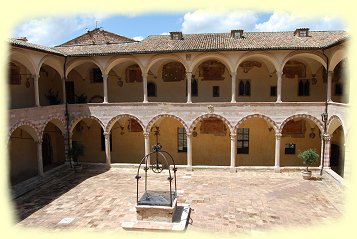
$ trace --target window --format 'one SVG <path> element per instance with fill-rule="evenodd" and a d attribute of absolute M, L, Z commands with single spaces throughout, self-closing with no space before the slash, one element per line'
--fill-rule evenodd
<path fill-rule="evenodd" d="M 105 138 L 103 129 L 101 127 L 101 131 L 100 134 L 101 132 L 100 138 L 101 136 L 101 150 L 104 151 L 105 151 Z M 110 151 L 112 151 L 112 136 L 110 133 Z"/>
<path fill-rule="evenodd" d="M 178 152 L 187 152 L 187 138 L 185 128 L 177 128 L 178 142 Z"/>
<path fill-rule="evenodd" d="M 213 93 L 213 97 L 219 97 L 220 95 L 220 87 L 218 86 L 213 86 L 212 90 L 213 88 L 213 92 L 211 93 Z"/>
<path fill-rule="evenodd" d="M 91 82 L 96 83 L 102 83 L 103 81 L 103 79 L 101 71 L 99 68 L 94 68 L 92 69 Z"/>
<path fill-rule="evenodd" d="M 335 95 L 338 96 L 342 96 L 343 94 L 343 87 L 342 83 L 336 83 L 335 86 Z"/>
<path fill-rule="evenodd" d="M 270 96 L 277 96 L 277 87 L 275 86 L 271 86 L 270 89 Z"/>
<path fill-rule="evenodd" d="M 298 83 L 298 96 L 309 96 L 310 83 L 309 80 L 304 80 L 306 81 L 300 80 Z"/>
<path fill-rule="evenodd" d="M 240 154 L 249 154 L 249 128 L 238 128 L 237 141 L 237 153 Z"/>
<path fill-rule="evenodd" d="M 135 64 L 134 64 L 127 67 L 126 70 L 125 75 L 126 73 L 126 78 L 125 78 L 127 83 L 141 82 L 143 81 L 141 69 L 140 69 L 139 65 Z"/>
<path fill-rule="evenodd" d="M 20 68 L 16 65 L 14 63 L 10 63 L 10 75 L 9 77 L 11 86 L 12 85 L 21 85 L 21 79 Z"/>
<path fill-rule="evenodd" d="M 157 96 L 156 91 L 156 84 L 152 82 L 148 82 L 147 87 L 148 98 L 149 97 L 155 97 Z"/>
<path fill-rule="evenodd" d="M 289 144 L 285 144 L 285 154 L 295 154 L 295 151 L 296 145 L 291 143 L 287 143 Z"/>
<path fill-rule="evenodd" d="M 239 90 L 238 95 L 241 96 L 250 96 L 251 94 L 251 88 L 250 81 L 248 80 L 240 80 L 239 85 Z"/>
<path fill-rule="evenodd" d="M 192 79 L 191 86 L 191 96 L 197 97 L 198 95 L 198 83 L 196 79 Z"/>

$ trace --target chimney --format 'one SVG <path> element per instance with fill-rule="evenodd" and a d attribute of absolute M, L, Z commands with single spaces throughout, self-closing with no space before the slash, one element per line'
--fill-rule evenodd
<path fill-rule="evenodd" d="M 244 38 L 243 35 L 243 30 L 241 29 L 237 30 L 231 30 L 231 37 L 237 39 Z"/>
<path fill-rule="evenodd" d="M 170 32 L 171 41 L 172 40 L 183 40 L 183 36 L 182 32 Z"/>
<path fill-rule="evenodd" d="M 300 37 L 308 37 L 309 35 L 309 28 L 297 28 L 294 32 L 294 36 L 296 35 Z"/>
<path fill-rule="evenodd" d="M 25 37 L 17 37 L 16 40 L 18 40 L 26 42 L 29 40 Z"/>

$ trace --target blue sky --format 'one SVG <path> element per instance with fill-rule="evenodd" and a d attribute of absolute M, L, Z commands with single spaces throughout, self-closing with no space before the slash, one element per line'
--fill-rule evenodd
<path fill-rule="evenodd" d="M 21 37 L 25 36 L 30 42 L 43 45 L 50 46 L 58 45 L 85 33 L 88 30 L 94 29 L 98 20 L 98 27 L 111 32 L 138 40 L 141 40 L 149 35 L 155 35 L 166 34 L 171 31 L 181 31 L 187 33 L 228 32 L 232 29 L 243 29 L 246 31 L 292 31 L 300 27 L 308 27 L 312 30 L 346 30 L 343 22 L 338 18 L 327 16 L 308 18 L 296 15 L 286 12 L 264 12 L 242 11 L 214 12 L 202 9 L 198 9 L 190 12 L 174 13 L 152 13 L 133 15 L 88 14 L 74 15 L 69 16 L 39 17 L 24 21 L 14 28 L 12 32 L 12 37 Z"/>

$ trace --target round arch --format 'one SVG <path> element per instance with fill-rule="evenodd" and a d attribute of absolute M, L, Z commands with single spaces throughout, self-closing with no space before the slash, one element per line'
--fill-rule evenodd
<path fill-rule="evenodd" d="M 341 125 L 345 133 L 345 129 L 344 124 L 342 120 L 339 116 L 335 115 L 332 115 L 329 119 L 327 123 L 327 130 L 328 134 L 330 134 L 331 135 L 336 129 L 337 128 Z"/>
<path fill-rule="evenodd" d="M 96 60 L 91 57 L 83 59 L 75 59 L 72 61 L 68 63 L 66 71 L 66 77 L 68 77 L 69 73 L 76 67 L 85 63 L 92 63 L 96 65 L 101 71 L 102 72 L 104 72 L 103 68 Z"/>
<path fill-rule="evenodd" d="M 338 63 L 347 58 L 345 50 L 342 48 L 339 49 L 333 53 L 331 58 L 330 60 L 329 67 L 328 71 L 333 71 L 338 64 Z"/>
<path fill-rule="evenodd" d="M 189 67 L 189 72 L 193 72 L 195 68 L 196 68 L 202 63 L 205 61 L 210 60 L 218 60 L 225 65 L 226 68 L 228 69 L 229 73 L 233 72 L 234 70 L 232 66 L 227 57 L 222 54 L 218 53 L 215 53 L 211 54 L 201 54 L 195 58 Z"/>
<path fill-rule="evenodd" d="M 102 72 L 104 72 L 104 74 L 109 74 L 110 71 L 117 65 L 125 62 L 132 61 L 136 63 L 140 68 L 143 73 L 145 69 L 141 62 L 135 57 L 120 57 L 116 56 L 111 58 L 110 58 L 108 62 L 109 62 L 106 67 L 105 66 Z"/>
<path fill-rule="evenodd" d="M 100 125 L 103 130 L 105 130 L 105 126 L 104 125 L 99 118 L 98 118 L 94 116 L 81 116 L 77 117 L 71 121 L 69 129 L 70 129 L 70 134 L 72 134 L 75 127 L 81 120 L 86 119 L 92 119 L 96 121 Z"/>
<path fill-rule="evenodd" d="M 284 120 L 281 124 L 279 129 L 279 133 L 281 133 L 283 128 L 284 128 L 285 124 L 291 120 L 300 118 L 307 119 L 311 120 L 313 122 L 318 126 L 320 131 L 323 132 L 323 126 L 322 122 L 315 117 L 307 114 L 298 114 L 290 116 Z"/>
<path fill-rule="evenodd" d="M 153 57 L 150 61 L 150 62 L 147 67 L 146 72 L 147 70 L 146 74 L 150 69 L 150 68 L 156 64 L 161 61 L 166 61 L 164 60 L 179 62 L 185 67 L 186 72 L 190 71 L 189 70 L 189 67 L 186 62 L 181 58 L 176 55 L 172 54 L 168 55 L 162 56 L 161 55 L 157 55 Z"/>
<path fill-rule="evenodd" d="M 145 132 L 150 132 L 151 128 L 155 123 L 155 122 L 161 118 L 171 118 L 175 119 L 181 123 L 184 127 L 187 133 L 189 128 L 188 127 L 184 120 L 183 121 L 180 117 L 170 114 L 161 114 L 152 118 L 147 125 L 145 129 Z"/>
<path fill-rule="evenodd" d="M 65 135 L 65 119 L 63 118 L 56 117 L 52 117 L 48 119 L 47 119 L 43 125 L 40 132 L 41 136 L 41 138 L 43 137 L 43 133 L 45 129 L 49 122 L 55 125 L 61 131 L 62 135 Z"/>
<path fill-rule="evenodd" d="M 276 134 L 279 130 L 279 126 L 276 124 L 277 123 L 270 118 L 269 117 L 262 114 L 252 114 L 244 117 L 240 120 L 237 123 L 234 127 L 233 132 L 236 132 L 240 124 L 241 124 L 245 121 L 252 118 L 259 118 L 263 119 L 271 125 L 274 129 L 274 130 Z"/>
<path fill-rule="evenodd" d="M 10 61 L 14 61 L 19 63 L 26 67 L 30 72 L 30 73 L 34 75 L 38 72 L 39 72 L 39 68 L 37 71 L 36 66 L 36 65 L 31 58 L 28 53 L 25 52 L 21 50 L 19 50 L 15 49 L 11 51 L 10 57 Z"/>
<path fill-rule="evenodd" d="M 272 64 L 277 72 L 281 70 L 278 62 L 274 57 L 273 55 L 266 53 L 258 53 L 252 52 L 254 53 L 249 52 L 247 53 L 245 53 L 239 60 L 235 68 L 236 72 L 239 66 L 239 65 L 245 61 L 255 57 L 261 58 L 265 60 L 265 63 L 268 62 Z"/>
<path fill-rule="evenodd" d="M 11 136 L 16 129 L 21 128 L 25 130 L 34 140 L 36 142 L 38 142 L 42 139 L 41 134 L 37 127 L 35 125 L 28 121 L 22 121 L 17 123 L 13 126 L 12 126 L 9 132 L 8 139 L 8 143 L 9 141 Z"/>
<path fill-rule="evenodd" d="M 117 121 L 122 118 L 128 118 L 136 120 L 140 125 L 144 131 L 145 127 L 141 120 L 136 117 L 136 116 L 129 114 L 121 114 L 116 116 L 111 119 L 110 120 L 107 124 L 106 128 L 105 126 L 105 131 L 108 132 L 110 132 L 112 128 Z"/>
<path fill-rule="evenodd" d="M 37 74 L 39 74 L 41 67 L 45 64 L 51 67 L 60 75 L 61 79 L 65 76 L 64 75 L 63 63 L 61 62 L 57 59 L 51 55 L 45 55 L 40 61 L 37 68 Z"/>
<path fill-rule="evenodd" d="M 224 117 L 220 115 L 213 113 L 209 113 L 200 116 L 193 120 L 193 121 L 190 126 L 188 131 L 186 131 L 190 133 L 194 130 L 193 129 L 197 124 L 199 122 L 203 119 L 210 118 L 217 118 L 221 120 L 228 126 L 230 133 L 232 133 L 232 130 L 233 128 L 230 122 Z"/>
<path fill-rule="evenodd" d="M 312 52 L 305 52 L 293 51 L 285 57 L 282 63 L 281 68 L 282 69 L 283 69 L 285 65 L 288 61 L 297 57 L 303 57 L 307 58 L 312 59 L 318 62 L 326 69 L 327 66 L 325 61 L 324 59 L 324 55 L 318 52 L 310 53 Z"/>

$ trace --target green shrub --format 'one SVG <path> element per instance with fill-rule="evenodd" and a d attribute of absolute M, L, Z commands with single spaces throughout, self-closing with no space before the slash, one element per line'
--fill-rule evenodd
<path fill-rule="evenodd" d="M 318 161 L 319 156 L 316 151 L 317 150 L 313 149 L 310 148 L 298 154 L 298 157 L 303 160 L 303 164 L 306 165 L 306 171 L 308 171 L 308 166 L 312 165 L 313 164 Z"/>

